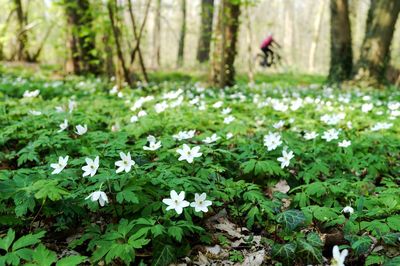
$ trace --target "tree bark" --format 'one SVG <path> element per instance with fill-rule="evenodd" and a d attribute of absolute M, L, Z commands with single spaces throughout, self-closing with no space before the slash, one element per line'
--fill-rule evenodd
<path fill-rule="evenodd" d="M 331 52 L 330 59 L 330 66 L 328 79 L 332 82 L 340 82 L 346 80 L 350 78 L 353 64 L 352 61 L 352 49 L 351 30 L 349 16 L 348 0 L 331 0 L 330 5 L 330 10 L 331 14 L 330 21 L 331 27 L 330 48 Z"/>
<path fill-rule="evenodd" d="M 247 71 L 249 82 L 252 83 L 254 82 L 254 65 L 253 52 L 252 48 L 254 44 L 253 40 L 253 36 L 251 18 L 249 10 L 249 6 L 246 6 L 245 9 L 246 24 L 247 34 L 247 42 L 248 62 L 248 71 Z"/>
<path fill-rule="evenodd" d="M 200 63 L 207 62 L 209 59 L 211 40 L 212 35 L 213 19 L 214 4 L 214 0 L 202 0 L 201 7 L 201 16 L 200 35 L 198 43 L 197 55 L 197 59 Z"/>
<path fill-rule="evenodd" d="M 89 0 L 81 0 L 77 1 L 73 0 L 64 0 L 67 18 L 67 23 L 69 30 L 68 45 L 71 50 L 70 55 L 72 56 L 69 60 L 74 74 L 79 74 L 91 73 L 96 74 L 100 73 L 100 60 L 96 50 L 95 43 L 96 36 L 93 27 L 93 17 Z"/>
<path fill-rule="evenodd" d="M 154 17 L 153 39 L 153 48 L 152 65 L 153 67 L 158 68 L 160 67 L 160 62 L 161 38 L 161 0 L 157 0 L 156 3 L 156 7 Z"/>
<path fill-rule="evenodd" d="M 182 17 L 180 33 L 179 40 L 178 52 L 177 59 L 177 67 L 181 67 L 183 65 L 184 61 L 184 49 L 185 45 L 186 25 L 186 0 L 181 0 L 181 11 Z"/>
<path fill-rule="evenodd" d="M 230 86 L 234 85 L 235 79 L 235 71 L 234 64 L 236 53 L 236 47 L 239 25 L 240 7 L 240 3 L 229 0 L 222 0 L 220 4 L 218 19 L 217 34 L 215 41 L 214 47 L 213 60 L 211 72 L 213 85 L 223 88 L 226 86 Z"/>
<path fill-rule="evenodd" d="M 139 61 L 144 79 L 147 83 L 149 81 L 145 65 L 140 46 L 141 39 L 143 30 L 147 20 L 147 16 L 149 11 L 151 0 L 147 1 L 145 13 L 139 32 L 137 32 L 136 20 L 135 19 L 133 12 L 132 4 L 130 0 L 128 0 L 128 7 L 134 35 L 136 41 L 136 45 L 134 49 L 132 50 L 131 55 L 131 63 L 130 61 L 131 66 L 133 65 L 135 58 L 136 53 L 138 53 L 139 57 Z"/>
<path fill-rule="evenodd" d="M 0 31 L 0 36 L 5 36 L 7 29 L 13 14 L 15 10 L 16 9 L 12 9 L 9 13 L 3 26 Z M 3 48 L 4 48 L 4 41 L 1 37 L 0 39 L 0 61 L 5 59 L 5 56 Z"/>
<path fill-rule="evenodd" d="M 322 26 L 322 19 L 325 7 L 325 0 L 320 3 L 318 14 L 314 25 L 314 32 L 312 41 L 310 49 L 309 60 L 309 70 L 312 72 L 316 71 L 315 70 L 315 60 L 316 56 L 315 56 L 320 35 Z"/>
<path fill-rule="evenodd" d="M 25 29 L 27 22 L 26 14 L 24 14 L 23 8 L 21 0 L 14 0 L 14 5 L 16 12 L 17 16 L 18 28 L 17 35 L 18 45 L 17 56 L 17 60 L 28 61 L 29 57 L 28 50 L 27 52 L 28 41 L 28 37 L 27 32 Z"/>
<path fill-rule="evenodd" d="M 108 0 L 107 5 L 108 13 L 114 38 L 115 46 L 117 53 L 118 59 L 121 66 L 124 78 L 124 79 L 130 87 L 131 86 L 133 85 L 128 68 L 126 66 L 125 60 L 123 55 L 122 48 L 120 42 L 120 32 L 116 25 L 115 12 L 116 3 L 114 2 L 113 4 L 113 0 Z"/>
<path fill-rule="evenodd" d="M 367 19 L 365 36 L 361 48 L 360 58 L 356 65 L 354 79 L 367 81 L 370 85 L 377 85 L 385 79 L 385 74 L 386 68 L 390 60 L 390 47 L 392 40 L 396 22 L 400 11 L 400 1 L 396 0 L 372 0 Z"/>

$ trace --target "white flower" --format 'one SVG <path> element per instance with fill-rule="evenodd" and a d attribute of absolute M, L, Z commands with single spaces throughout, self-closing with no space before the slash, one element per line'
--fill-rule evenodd
<path fill-rule="evenodd" d="M 350 206 L 345 206 L 347 207 L 343 208 L 342 212 L 345 213 L 353 214 L 354 213 L 354 209 Z"/>
<path fill-rule="evenodd" d="M 274 124 L 273 123 L 273 127 L 276 129 L 279 129 L 283 127 L 285 122 L 282 120 L 280 120 L 280 121 Z"/>
<path fill-rule="evenodd" d="M 102 207 L 106 204 L 104 203 L 108 203 L 108 198 L 105 192 L 99 190 L 99 191 L 92 192 L 89 196 L 85 198 L 85 200 L 89 199 L 89 197 L 92 202 L 98 201 L 101 207 Z"/>
<path fill-rule="evenodd" d="M 231 115 L 225 118 L 224 119 L 223 123 L 225 124 L 229 124 L 235 120 L 235 119 L 236 118 Z"/>
<path fill-rule="evenodd" d="M 164 101 L 160 103 L 159 103 L 154 106 L 156 112 L 159 113 L 163 112 L 164 111 L 168 108 L 168 104 Z"/>
<path fill-rule="evenodd" d="M 269 152 L 270 151 L 275 150 L 276 148 L 282 144 L 281 137 L 278 133 L 273 133 L 269 132 L 269 134 L 264 136 L 264 146 L 266 146 Z"/>
<path fill-rule="evenodd" d="M 124 171 L 127 173 L 130 171 L 132 166 L 135 165 L 135 161 L 132 160 L 129 152 L 126 154 L 122 152 L 120 152 L 120 156 L 121 160 L 114 163 L 118 168 L 115 173 L 119 173 Z"/>
<path fill-rule="evenodd" d="M 343 140 L 343 141 L 338 143 L 339 148 L 340 147 L 344 147 L 345 148 L 351 145 L 351 141 L 347 140 Z"/>
<path fill-rule="evenodd" d="M 229 108 L 224 108 L 221 112 L 221 114 L 226 115 L 230 113 L 231 113 L 232 109 L 228 107 Z"/>
<path fill-rule="evenodd" d="M 223 103 L 222 101 L 219 101 L 215 103 L 211 106 L 217 109 L 221 107 L 222 107 Z"/>
<path fill-rule="evenodd" d="M 319 134 L 318 134 L 314 131 L 310 132 L 308 132 L 304 135 L 304 139 L 309 140 L 315 139 Z"/>
<path fill-rule="evenodd" d="M 226 139 L 228 139 L 228 140 L 232 138 L 233 137 L 233 133 L 229 132 L 226 134 Z"/>
<path fill-rule="evenodd" d="M 68 128 L 68 120 L 66 119 L 65 118 L 64 122 L 59 125 L 60 129 L 59 128 L 58 132 L 61 132 Z"/>
<path fill-rule="evenodd" d="M 214 133 L 211 137 L 208 137 L 203 140 L 204 143 L 209 144 L 215 142 L 221 138 L 217 136 L 218 135 Z"/>
<path fill-rule="evenodd" d="M 115 85 L 113 87 L 109 92 L 110 95 L 113 95 L 118 93 L 118 87 L 119 86 Z"/>
<path fill-rule="evenodd" d="M 282 157 L 280 157 L 277 159 L 280 163 L 281 161 L 281 168 L 285 168 L 285 167 L 289 166 L 290 162 L 290 160 L 294 157 L 293 152 L 293 151 L 286 152 L 284 149 L 282 152 Z"/>
<path fill-rule="evenodd" d="M 146 150 L 154 151 L 158 149 L 162 146 L 160 141 L 157 142 L 155 137 L 151 135 L 150 134 L 147 138 L 148 142 L 149 142 L 149 146 L 143 146 L 143 149 Z"/>
<path fill-rule="evenodd" d="M 65 156 L 64 158 L 61 156 L 60 155 L 58 162 L 59 163 L 53 163 L 50 165 L 52 169 L 53 168 L 54 168 L 53 172 L 50 174 L 59 174 L 67 165 L 67 161 L 68 163 L 69 156 Z"/>
<path fill-rule="evenodd" d="M 139 117 L 143 117 L 147 115 L 147 112 L 143 110 L 139 111 L 137 116 Z"/>
<path fill-rule="evenodd" d="M 92 177 L 95 175 L 99 166 L 99 156 L 95 156 L 97 157 L 93 160 L 89 158 L 85 158 L 87 165 L 82 167 L 83 172 L 84 170 L 83 177 L 90 175 Z"/>
<path fill-rule="evenodd" d="M 201 157 L 202 153 L 199 152 L 200 148 L 200 146 L 196 146 L 191 149 L 187 144 L 183 144 L 183 145 L 182 149 L 177 149 L 177 151 L 181 156 L 177 159 L 180 161 L 185 160 L 189 163 L 192 163 L 195 157 L 196 158 Z"/>
<path fill-rule="evenodd" d="M 38 116 L 42 114 L 42 112 L 34 110 L 30 110 L 29 113 L 30 114 L 36 116 Z"/>
<path fill-rule="evenodd" d="M 76 101 L 72 100 L 69 100 L 68 106 L 70 114 L 71 112 L 72 114 L 72 112 L 75 108 L 77 105 Z"/>
<path fill-rule="evenodd" d="M 335 129 L 331 129 L 329 130 L 324 132 L 322 137 L 320 138 L 327 140 L 325 141 L 329 142 L 335 139 L 338 139 L 339 131 Z"/>
<path fill-rule="evenodd" d="M 206 193 L 202 193 L 200 196 L 198 193 L 195 193 L 195 201 L 191 203 L 190 204 L 191 207 L 195 208 L 195 212 L 200 212 L 200 211 L 204 212 L 208 212 L 208 208 L 207 207 L 212 205 L 212 202 L 208 200 L 206 200 Z"/>
<path fill-rule="evenodd" d="M 372 127 L 371 126 L 371 131 L 378 131 L 382 129 L 388 129 L 392 127 L 393 125 L 393 123 L 379 122 L 376 124 Z"/>
<path fill-rule="evenodd" d="M 166 209 L 167 211 L 170 210 L 174 209 L 175 210 L 177 214 L 181 214 L 184 208 L 188 206 L 189 206 L 189 202 L 185 200 L 184 201 L 185 196 L 185 192 L 183 191 L 180 192 L 178 196 L 177 192 L 174 190 L 173 189 L 170 193 L 170 198 L 166 198 L 161 201 L 168 206 Z"/>
<path fill-rule="evenodd" d="M 190 130 L 188 131 L 181 131 L 177 134 L 173 135 L 173 138 L 179 141 L 180 141 L 193 138 L 195 134 L 196 131 L 194 130 Z"/>
<path fill-rule="evenodd" d="M 333 257 L 331 261 L 331 266 L 345 266 L 344 262 L 347 255 L 348 255 L 348 251 L 349 250 L 345 249 L 341 252 L 339 251 L 339 247 L 336 245 L 334 245 L 332 253 L 333 253 Z"/>
<path fill-rule="evenodd" d="M 64 108 L 65 107 L 60 106 L 56 106 L 55 108 L 57 113 L 61 113 L 65 111 Z"/>
<path fill-rule="evenodd" d="M 133 123 L 137 122 L 138 120 L 138 116 L 134 115 L 130 118 L 130 122 Z"/>
<path fill-rule="evenodd" d="M 24 90 L 23 97 L 26 98 L 33 98 L 37 97 L 40 93 L 40 91 L 38 90 L 31 91 L 27 90 L 25 92 Z"/>
<path fill-rule="evenodd" d="M 80 124 L 76 126 L 76 134 L 81 135 L 85 134 L 86 133 L 88 129 L 87 130 L 87 126 L 86 124 L 82 126 L 82 124 L 81 126 Z"/>
<path fill-rule="evenodd" d="M 362 112 L 367 113 L 373 109 L 373 104 L 371 103 L 366 103 L 362 105 L 361 108 Z"/>

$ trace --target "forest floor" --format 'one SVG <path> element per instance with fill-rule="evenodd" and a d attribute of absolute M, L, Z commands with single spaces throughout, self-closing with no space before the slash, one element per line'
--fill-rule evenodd
<path fill-rule="evenodd" d="M 71 77 L 60 79 L 45 70 L 34 74 L 26 68 L 10 67 L 0 73 L 0 265 L 126 265 L 167 265 L 175 263 L 182 265 L 344 265 L 400 265 L 400 259 L 400 188 L 400 92 L 390 87 L 385 90 L 359 89 L 338 90 L 323 85 L 324 78 L 319 76 L 277 74 L 256 76 L 256 84 L 249 84 L 239 74 L 237 87 L 222 90 L 203 87 L 201 76 L 170 72 L 152 74 L 155 82 L 132 89 L 117 90 L 112 84 L 100 79 Z"/>

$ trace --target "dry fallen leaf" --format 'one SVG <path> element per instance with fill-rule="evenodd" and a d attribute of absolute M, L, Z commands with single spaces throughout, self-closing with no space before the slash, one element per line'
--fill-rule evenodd
<path fill-rule="evenodd" d="M 226 232 L 232 237 L 237 238 L 241 238 L 245 236 L 239 232 L 236 225 L 225 218 L 220 218 L 219 221 L 220 223 L 215 225 L 215 228 Z"/>
<path fill-rule="evenodd" d="M 236 266 L 257 266 L 262 265 L 264 260 L 265 254 L 265 250 L 263 249 L 252 253 L 246 254 L 245 253 L 245 258 L 243 262 L 239 264 L 236 264 Z"/>
<path fill-rule="evenodd" d="M 285 194 L 290 190 L 290 186 L 287 183 L 287 181 L 282 179 L 282 180 L 279 181 L 272 189 L 273 192 L 280 192 Z"/>

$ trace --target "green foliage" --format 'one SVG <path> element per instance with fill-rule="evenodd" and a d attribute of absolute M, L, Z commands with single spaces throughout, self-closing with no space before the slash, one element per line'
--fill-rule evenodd
<path fill-rule="evenodd" d="M 0 166 L 0 231 L 1 265 L 78 265 L 84 263 L 169 265 L 188 255 L 194 246 L 218 244 L 229 251 L 230 260 L 236 262 L 244 261 L 243 253 L 234 251 L 230 234 L 212 228 L 220 213 L 239 228 L 247 227 L 248 237 L 261 234 L 262 240 L 257 245 L 270 252 L 266 257 L 285 265 L 324 264 L 323 254 L 328 254 L 321 236 L 336 231 L 345 236 L 350 262 L 366 261 L 367 265 L 379 264 L 397 265 L 391 251 L 399 245 L 400 206 L 398 180 L 400 166 L 398 162 L 400 146 L 398 118 L 387 119 L 394 112 L 387 107 L 400 95 L 395 91 L 333 91 L 328 89 L 262 85 L 251 86 L 241 85 L 222 91 L 208 89 L 189 83 L 169 82 L 139 86 L 134 92 L 123 88 L 121 98 L 108 92 L 113 85 L 100 80 L 76 79 L 61 81 L 49 81 L 5 75 L 0 78 Z M 162 200 L 170 197 L 170 190 L 185 191 L 185 201 L 194 202 L 196 193 L 205 193 L 212 203 L 207 212 L 198 212 L 188 205 L 181 214 L 167 209 Z M 62 257 L 47 243 L 60 236 L 64 238 L 74 237 L 67 248 L 74 251 L 73 256 Z M 178 160 L 179 154 L 175 151 L 185 143 L 191 147 L 200 146 L 201 157 L 195 158 L 193 163 Z M 115 162 L 119 160 L 120 152 L 130 153 L 135 163 L 129 172 L 116 173 Z M 85 159 L 100 157 L 100 164 L 95 176 L 82 177 Z M 262 140 L 269 132 L 279 133 L 283 143 L 275 149 L 268 151 Z M 162 147 L 155 151 L 144 151 L 148 135 L 152 135 L 162 142 Z M 51 164 L 57 163 L 60 156 L 70 156 L 67 165 L 59 174 L 52 174 Z M 220 100 L 224 108 L 230 107 L 235 120 L 226 125 L 221 109 L 212 106 Z M 278 159 L 285 148 L 295 154 L 287 167 L 282 167 Z M 197 132 L 191 139 L 179 141 L 172 137 L 180 131 L 193 129 Z M 320 120 L 323 115 L 346 113 L 334 126 Z M 339 129 L 339 139 L 328 142 L 320 137 L 331 128 Z M 102 207 L 90 195 L 101 190 L 107 197 Z M 79 124 L 88 124 L 88 132 L 80 137 L 74 127 Z M 375 131 L 370 128 L 380 122 L 393 123 L 390 128 Z M 361 106 L 368 101 L 374 103 L 374 109 L 368 113 L 361 112 Z M 208 145 L 202 141 L 215 132 L 220 139 Z M 314 140 L 305 140 L 304 134 L 313 130 L 320 135 Z M 22 97 L 25 91 L 40 90 L 38 97 Z M 140 110 L 145 110 L 147 115 L 139 117 L 136 123 L 131 122 L 132 115 L 137 115 Z M 169 106 L 158 114 L 153 107 L 164 102 Z M 63 119 L 68 119 L 69 126 L 64 131 L 58 132 Z M 338 141 L 352 140 L 348 148 L 338 147 Z M 354 213 L 348 215 L 342 212 L 345 206 L 352 206 Z M 276 110 L 276 102 L 287 107 L 286 111 Z M 300 110 L 291 107 L 301 98 Z M 69 112 L 71 101 L 77 102 L 75 108 Z M 283 127 L 273 127 L 280 120 L 284 121 Z M 132 108 L 139 101 L 144 101 L 139 108 Z M 89 257 L 76 254 L 77 249 Z M 40 115 L 31 114 L 33 110 L 40 111 Z M 232 138 L 225 137 L 230 131 Z M 351 129 L 346 122 L 352 122 Z"/>

